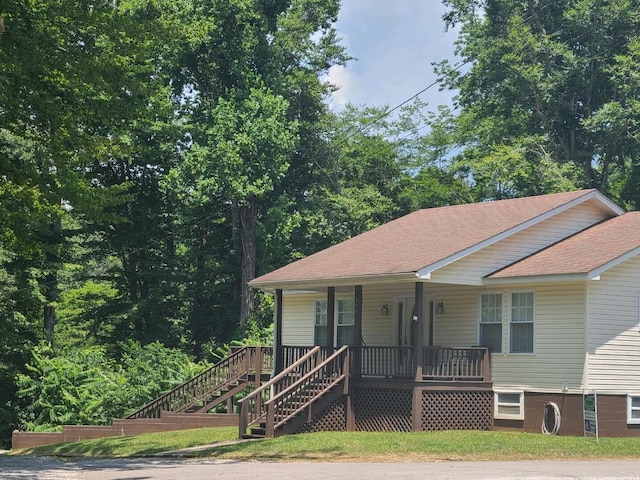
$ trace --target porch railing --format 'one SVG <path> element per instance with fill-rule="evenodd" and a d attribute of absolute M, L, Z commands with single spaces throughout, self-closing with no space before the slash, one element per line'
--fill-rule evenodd
<path fill-rule="evenodd" d="M 489 358 L 489 352 L 487 348 L 483 347 L 470 347 L 462 348 L 440 347 L 426 347 L 424 353 L 423 380 L 430 380 L 475 381 L 490 381 Z"/>
<path fill-rule="evenodd" d="M 422 380 L 429 381 L 490 381 L 489 351 L 484 347 L 424 347 L 422 374 Z M 400 378 L 412 379 L 416 376 L 415 349 L 411 347 L 377 346 L 349 347 L 351 359 L 350 363 L 352 375 L 363 377 Z M 284 346 L 285 365 L 291 365 L 314 347 L 298 347 Z M 332 349 L 320 347 L 320 355 L 323 360 L 327 358 Z"/>

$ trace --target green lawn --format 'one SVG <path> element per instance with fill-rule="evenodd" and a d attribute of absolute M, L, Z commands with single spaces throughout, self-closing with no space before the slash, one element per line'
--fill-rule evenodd
<path fill-rule="evenodd" d="M 619 459 L 640 457 L 640 438 L 601 438 L 598 444 L 594 438 L 556 436 L 519 433 L 462 431 L 403 433 L 328 432 L 285 436 L 275 439 L 236 443 L 212 445 L 216 443 L 236 440 L 238 428 L 224 427 L 142 435 L 133 437 L 115 437 L 26 449 L 11 454 L 59 455 L 95 457 L 118 457 L 154 454 L 197 446 L 205 447 L 187 453 L 188 456 L 206 458 L 283 461 L 307 460 L 328 461 L 394 461 L 461 460 L 561 459 Z"/>

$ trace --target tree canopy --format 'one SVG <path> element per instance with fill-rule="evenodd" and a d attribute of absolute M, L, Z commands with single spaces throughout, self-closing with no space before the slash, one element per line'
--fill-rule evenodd
<path fill-rule="evenodd" d="M 329 68 L 351 61 L 333 27 L 339 12 L 339 0 L 6 0 L 0 7 L 0 327 L 0 402 L 1 436 L 6 439 L 14 427 L 52 426 L 64 421 L 104 421 L 180 380 L 234 339 L 247 337 L 264 342 L 272 320 L 273 301 L 248 289 L 248 280 L 419 208 L 591 187 L 598 188 L 627 208 L 640 208 L 640 35 L 640 6 L 636 0 L 446 0 L 445 25 L 461 27 L 456 49 L 462 64 L 436 63 L 442 87 L 458 92 L 453 105 L 434 108 L 417 102 L 398 109 L 383 105 L 349 106 L 336 113 L 326 105 L 334 86 L 326 81 Z M 163 384 L 148 369 L 155 361 L 174 369 Z M 119 385 L 126 396 L 110 395 L 110 385 Z"/>

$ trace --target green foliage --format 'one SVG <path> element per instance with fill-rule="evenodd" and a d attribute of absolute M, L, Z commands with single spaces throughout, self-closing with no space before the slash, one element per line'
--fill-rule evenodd
<path fill-rule="evenodd" d="M 27 367 L 27 373 L 17 375 L 18 395 L 27 405 L 20 413 L 20 420 L 23 427 L 30 430 L 47 430 L 66 424 L 108 424 L 112 418 L 123 417 L 129 412 L 147 403 L 159 395 L 182 383 L 203 370 L 204 366 L 195 364 L 183 353 L 155 343 L 144 346 L 132 343 L 125 345 L 120 361 L 109 358 L 101 346 L 78 348 L 58 354 L 48 346 L 43 344 L 33 349 L 31 362 Z"/>
<path fill-rule="evenodd" d="M 443 77 L 445 86 L 459 90 L 458 100 L 459 112 L 454 122 L 449 123 L 450 145 L 455 144 L 453 170 L 470 185 L 476 199 L 495 198 L 552 192 L 580 187 L 594 187 L 612 195 L 617 201 L 631 205 L 636 203 L 636 193 L 627 187 L 635 183 L 634 160 L 640 152 L 640 145 L 634 137 L 637 133 L 637 47 L 640 22 L 636 3 L 625 0 L 598 1 L 592 0 L 541 2 L 465 0 L 445 0 L 450 12 L 444 18 L 451 24 L 460 24 L 458 51 L 468 68 L 454 69 L 446 62 L 439 64 L 437 70 Z"/>

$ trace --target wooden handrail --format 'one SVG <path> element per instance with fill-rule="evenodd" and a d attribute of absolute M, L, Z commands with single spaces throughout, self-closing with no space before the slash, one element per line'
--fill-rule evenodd
<path fill-rule="evenodd" d="M 305 376 L 299 379 L 294 383 L 290 385 L 285 389 L 281 391 L 276 395 L 265 402 L 265 406 L 269 404 L 273 403 L 286 394 L 298 386 L 303 383 L 307 376 L 311 376 L 320 370 L 332 361 L 337 357 L 344 353 L 349 347 L 345 345 L 338 350 L 325 360 L 307 373 Z"/>
<path fill-rule="evenodd" d="M 240 408 L 239 421 L 239 436 L 242 437 L 250 426 L 258 422 L 265 417 L 264 403 L 260 401 L 263 394 L 269 394 L 276 395 L 296 380 L 292 376 L 292 374 L 299 371 L 302 376 L 315 367 L 319 362 L 321 357 L 321 351 L 320 347 L 316 346 L 266 383 L 260 386 L 238 402 Z M 314 365 L 307 370 L 302 367 L 310 362 L 315 359 Z M 249 410 L 251 405 L 252 411 Z"/>
<path fill-rule="evenodd" d="M 251 371 L 261 371 L 264 367 L 266 356 L 257 353 L 258 348 L 261 352 L 271 350 L 271 347 L 243 347 L 195 377 L 174 388 L 165 394 L 155 399 L 131 414 L 125 418 L 144 418 L 148 417 L 155 418 L 159 417 L 162 410 L 175 411 L 183 411 L 199 401 L 204 401 L 206 397 L 224 386 L 245 376 Z M 258 359 L 263 365 L 253 365 Z"/>
<path fill-rule="evenodd" d="M 349 347 L 345 345 L 298 380 L 265 402 L 264 406 L 267 412 L 266 425 L 266 437 L 273 437 L 276 429 L 306 409 L 325 393 L 345 379 L 344 393 L 348 392 L 349 362 Z M 287 398 L 295 402 L 299 402 L 303 399 L 293 410 L 282 412 L 276 423 L 276 406 L 282 406 Z M 323 371 L 334 363 L 342 356 L 342 366 L 335 365 L 335 371 L 328 374 Z M 310 385 L 320 386 L 314 390 L 305 387 Z M 303 393 L 307 393 L 306 399 Z"/>

